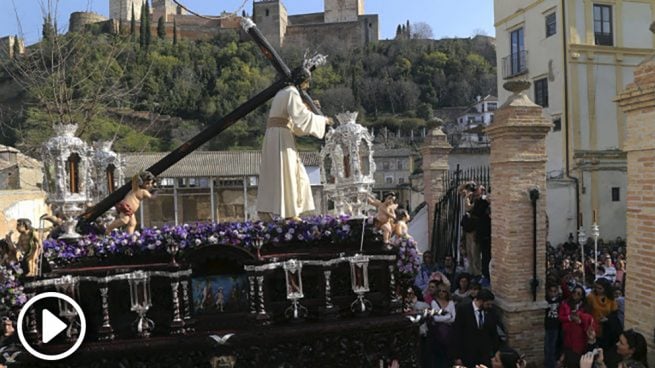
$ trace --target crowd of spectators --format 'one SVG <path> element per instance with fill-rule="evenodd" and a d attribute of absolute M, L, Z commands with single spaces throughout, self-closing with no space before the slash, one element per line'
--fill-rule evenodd
<path fill-rule="evenodd" d="M 544 319 L 545 338 L 544 345 L 544 367 L 549 368 L 562 367 L 567 368 L 588 367 L 589 355 L 595 367 L 647 367 L 645 338 L 632 330 L 624 330 L 624 285 L 629 272 L 626 268 L 625 242 L 620 238 L 608 243 L 598 240 L 598 253 L 594 254 L 594 243 L 588 242 L 584 248 L 584 262 L 581 247 L 571 239 L 555 248 L 548 245 L 546 291 L 544 296 L 548 304 Z M 428 251 L 423 254 L 423 262 L 413 288 L 413 303 L 407 306 L 408 310 L 429 308 L 437 312 L 421 327 L 422 339 L 422 367 L 452 367 L 454 363 L 469 367 L 513 367 L 526 365 L 518 353 L 506 346 L 503 326 L 493 305 L 493 294 L 479 282 L 484 280 L 484 275 L 475 276 L 470 273 L 470 268 L 457 265 L 452 256 L 446 256 L 440 264 L 434 261 L 432 253 Z M 503 365 L 503 357 L 514 357 L 512 365 Z M 483 347 L 481 351 L 470 350 L 473 345 Z"/>

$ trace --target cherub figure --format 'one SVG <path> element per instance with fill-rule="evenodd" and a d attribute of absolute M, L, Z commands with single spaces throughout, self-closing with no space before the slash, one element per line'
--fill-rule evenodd
<path fill-rule="evenodd" d="M 368 202 L 377 208 L 377 212 L 375 218 L 375 227 L 383 231 L 383 242 L 387 245 L 390 241 L 390 239 L 393 232 L 393 222 L 396 218 L 395 211 L 398 206 L 395 202 L 396 198 L 395 194 L 391 193 L 384 197 L 383 201 L 378 200 L 371 196 L 369 196 Z"/>
<path fill-rule="evenodd" d="M 16 250 L 20 255 L 16 254 L 18 259 L 22 254 L 22 260 L 21 265 L 27 277 L 31 277 L 38 276 L 39 270 L 39 258 L 42 252 L 42 245 L 37 234 L 35 229 L 33 228 L 30 220 L 25 218 L 17 219 L 16 230 L 18 231 L 19 235 L 17 243 L 14 243 L 12 239 L 12 231 L 5 237 L 5 242 L 9 245 L 10 249 Z"/>
<path fill-rule="evenodd" d="M 217 291 L 216 296 L 215 304 L 217 311 L 222 312 L 224 311 L 224 295 L 223 288 L 221 287 L 219 287 Z"/>
<path fill-rule="evenodd" d="M 152 197 L 151 189 L 154 187 L 155 180 L 155 176 L 151 173 L 147 171 L 143 171 L 132 177 L 132 188 L 121 202 L 118 203 L 115 207 L 117 211 L 117 217 L 106 229 L 106 233 L 109 234 L 114 229 L 127 225 L 127 230 L 128 234 L 132 234 L 135 231 L 137 224 L 135 213 L 138 209 L 143 199 L 150 198 Z"/>
<path fill-rule="evenodd" d="M 397 211 L 397 221 L 394 227 L 394 235 L 399 238 L 403 238 L 408 236 L 408 227 L 407 222 L 411 219 L 409 213 L 405 209 L 401 209 Z"/>

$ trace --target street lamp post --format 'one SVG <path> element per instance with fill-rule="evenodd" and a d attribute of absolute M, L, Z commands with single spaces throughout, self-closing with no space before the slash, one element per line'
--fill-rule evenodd
<path fill-rule="evenodd" d="M 598 248 L 599 228 L 598 223 L 594 222 L 591 228 L 591 234 L 594 240 L 594 269 L 595 277 L 597 276 L 598 258 Z"/>

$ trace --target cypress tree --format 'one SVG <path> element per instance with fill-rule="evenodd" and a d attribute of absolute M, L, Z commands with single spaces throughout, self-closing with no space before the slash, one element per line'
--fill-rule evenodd
<path fill-rule="evenodd" d="M 143 3 L 141 8 L 140 27 L 140 46 L 143 48 L 146 44 L 146 29 L 147 23 L 146 25 L 145 7 L 145 3 Z"/>
<path fill-rule="evenodd" d="M 48 40 L 52 38 L 56 33 L 56 29 L 54 27 L 50 13 L 48 13 L 44 18 L 44 22 L 42 28 L 42 36 L 44 40 Z"/>
<path fill-rule="evenodd" d="M 173 32 L 173 44 L 176 45 L 177 43 L 178 38 L 176 22 L 175 18 L 174 17 Z"/>
<path fill-rule="evenodd" d="M 165 26 L 164 17 L 162 16 L 160 16 L 158 20 L 157 33 L 157 35 L 160 39 L 165 40 L 166 36 L 166 30 Z"/>
<path fill-rule="evenodd" d="M 145 44 L 147 48 L 151 43 L 152 35 L 151 30 L 150 15 L 150 11 L 149 0 L 145 0 L 145 18 L 146 26 L 145 31 L 146 29 L 145 38 Z"/>
<path fill-rule="evenodd" d="M 406 25 L 406 31 L 407 39 L 410 39 L 411 37 L 411 30 L 409 20 L 407 20 Z"/>
<path fill-rule="evenodd" d="M 400 37 L 401 33 L 401 27 L 400 23 L 397 27 L 396 32 L 396 39 L 398 39 Z"/>
<path fill-rule="evenodd" d="M 21 53 L 20 40 L 17 34 L 14 36 L 13 53 L 13 57 L 18 57 Z"/>
<path fill-rule="evenodd" d="M 130 33 L 132 41 L 133 42 L 135 41 L 136 35 L 136 21 L 135 16 L 134 3 L 132 3 L 131 16 L 130 29 Z"/>

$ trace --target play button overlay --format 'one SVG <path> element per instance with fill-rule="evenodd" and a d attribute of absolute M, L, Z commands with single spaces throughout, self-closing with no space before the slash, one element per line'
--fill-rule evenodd
<path fill-rule="evenodd" d="M 29 300 L 21 309 L 17 322 L 17 334 L 22 345 L 30 354 L 39 359 L 53 361 L 64 359 L 74 353 L 82 344 L 86 331 L 86 321 L 82 310 L 76 301 L 67 295 L 56 292 L 46 292 L 37 295 Z M 35 341 L 33 328 L 30 340 L 26 337 L 31 334 L 27 323 L 31 315 L 37 317 L 38 344 L 30 344 Z M 62 319 L 58 314 L 63 305 L 67 311 L 75 311 L 70 318 Z M 75 331 L 73 342 L 70 337 L 70 331 Z M 29 312 L 34 308 L 34 313 Z"/>
<path fill-rule="evenodd" d="M 68 325 L 58 318 L 48 310 L 44 309 L 42 312 L 42 326 L 41 330 L 42 336 L 42 342 L 46 344 L 50 342 L 54 338 L 61 332 L 67 329 Z"/>

